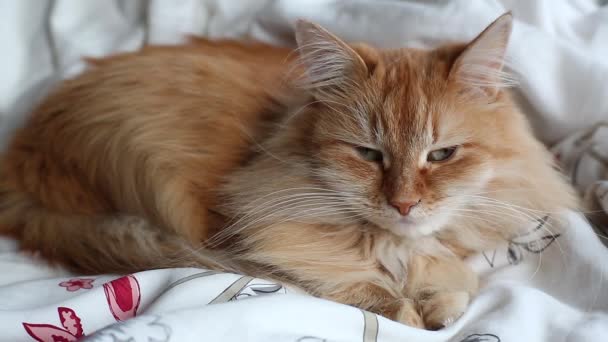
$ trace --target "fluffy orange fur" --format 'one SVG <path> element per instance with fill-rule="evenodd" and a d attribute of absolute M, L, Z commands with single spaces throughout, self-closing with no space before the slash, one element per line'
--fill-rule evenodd
<path fill-rule="evenodd" d="M 155 267 L 199 266 L 238 271 L 291 283 L 317 296 L 360 307 L 415 326 L 440 329 L 463 313 L 477 286 L 477 277 L 462 260 L 466 255 L 492 247 L 515 234 L 524 221 L 578 206 L 572 190 L 553 168 L 551 156 L 533 136 L 526 121 L 504 90 L 510 79 L 502 70 L 512 17 L 506 13 L 468 44 L 446 45 L 430 51 L 410 49 L 380 50 L 361 44 L 348 45 L 319 26 L 300 20 L 296 32 L 299 48 L 297 52 L 261 44 L 198 40 L 179 47 L 146 47 L 142 51 L 91 61 L 92 67 L 74 79 L 66 81 L 37 108 L 26 126 L 17 132 L 0 163 L 0 232 L 20 238 L 22 249 L 39 251 L 47 258 L 85 272 L 131 272 Z"/>

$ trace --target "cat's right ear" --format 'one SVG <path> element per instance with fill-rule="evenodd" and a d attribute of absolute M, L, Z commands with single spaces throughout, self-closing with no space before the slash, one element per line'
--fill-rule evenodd
<path fill-rule="evenodd" d="M 450 71 L 449 78 L 461 84 L 470 90 L 477 91 L 481 91 L 487 95 L 495 95 L 500 88 L 513 86 L 515 82 L 512 76 L 503 70 L 505 62 L 505 56 L 512 28 L 513 17 L 511 13 L 507 12 L 499 17 L 492 23 L 471 42 L 466 47 L 454 63 Z"/>
<path fill-rule="evenodd" d="M 370 70 L 361 56 L 352 48 L 337 37 L 318 25 L 304 20 L 297 20 L 295 33 L 298 46 L 300 64 L 303 69 L 299 84 L 303 88 L 308 89 L 320 100 L 346 97 L 358 83 L 362 82 L 369 74 Z"/>

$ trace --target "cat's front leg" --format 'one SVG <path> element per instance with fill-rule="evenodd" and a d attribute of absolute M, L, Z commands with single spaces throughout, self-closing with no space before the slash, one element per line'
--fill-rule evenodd
<path fill-rule="evenodd" d="M 424 325 L 427 329 L 436 330 L 449 326 L 465 312 L 471 299 L 471 294 L 467 291 L 459 290 L 433 289 L 420 296 L 417 300 L 418 307 L 423 318 Z"/>
<path fill-rule="evenodd" d="M 380 313 L 385 316 L 390 318 L 396 321 L 407 325 L 413 327 L 424 329 L 425 327 L 422 316 L 419 312 L 415 301 L 408 298 L 403 298 L 398 301 L 398 310 L 394 313 Z"/>
<path fill-rule="evenodd" d="M 418 310 L 421 314 L 424 322 L 424 326 L 428 329 L 439 329 L 451 324 L 465 312 L 472 297 L 478 290 L 478 278 L 471 268 L 458 257 L 443 257 L 413 256 L 410 260 L 408 266 L 408 276 L 407 295 L 416 301 Z"/>
<path fill-rule="evenodd" d="M 418 328 L 424 328 L 423 318 L 420 314 L 415 301 L 404 296 L 394 289 L 386 288 L 367 282 L 362 282 L 354 284 L 332 284 L 331 291 L 325 293 L 319 294 L 320 297 L 345 304 L 351 305 L 367 311 L 369 311 L 410 326 Z"/>

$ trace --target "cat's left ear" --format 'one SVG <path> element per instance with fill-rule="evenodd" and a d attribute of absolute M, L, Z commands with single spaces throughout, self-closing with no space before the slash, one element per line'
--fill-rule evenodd
<path fill-rule="evenodd" d="M 373 67 L 371 62 L 364 60 L 363 56 L 337 37 L 318 25 L 304 20 L 299 20 L 296 24 L 296 39 L 300 56 L 299 60 L 304 69 L 300 84 L 303 88 L 309 89 L 318 99 L 343 98 L 350 94 L 352 90 L 370 74 L 370 67 Z"/>
<path fill-rule="evenodd" d="M 491 96 L 495 95 L 500 88 L 512 86 L 514 82 L 513 78 L 507 73 L 503 69 L 505 62 L 505 55 L 512 28 L 512 14 L 508 12 L 499 17 L 492 23 L 472 41 L 468 44 L 452 66 L 449 76 L 450 80 L 458 82 L 462 84 L 466 87 L 471 87 L 477 90 L 481 90 Z"/>

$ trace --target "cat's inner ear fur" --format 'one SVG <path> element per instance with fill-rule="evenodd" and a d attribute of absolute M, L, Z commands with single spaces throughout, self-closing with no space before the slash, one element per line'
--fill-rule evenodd
<path fill-rule="evenodd" d="M 345 97 L 370 75 L 375 67 L 375 59 L 377 55 L 372 48 L 362 45 L 353 48 L 320 26 L 304 20 L 299 20 L 296 24 L 296 39 L 298 46 L 300 64 L 303 69 L 303 73 L 300 79 L 299 86 L 310 90 L 314 96 L 320 100 Z"/>
<path fill-rule="evenodd" d="M 499 17 L 492 23 L 472 41 L 468 44 L 452 66 L 449 77 L 453 81 L 458 82 L 464 86 L 478 92 L 480 90 L 489 95 L 495 95 L 500 88 L 513 86 L 515 82 L 514 78 L 504 70 L 505 56 L 508 43 L 512 28 L 512 14 L 508 12 Z"/>

